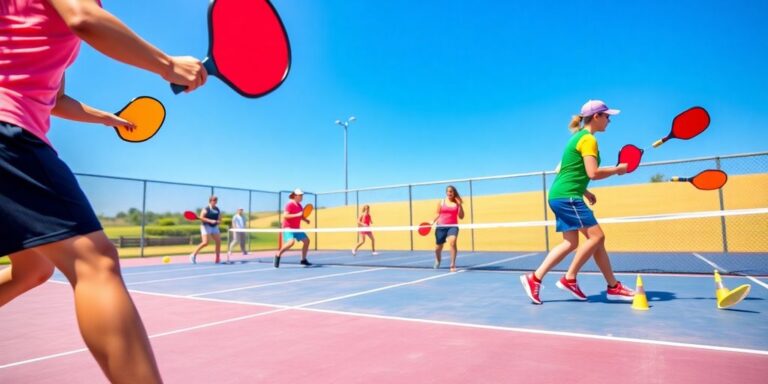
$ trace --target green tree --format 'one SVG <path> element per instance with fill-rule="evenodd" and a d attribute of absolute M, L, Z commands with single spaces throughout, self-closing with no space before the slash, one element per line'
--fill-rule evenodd
<path fill-rule="evenodd" d="M 651 175 L 650 182 L 653 183 L 665 182 L 665 176 L 662 174 L 658 173 L 652 176 Z"/>

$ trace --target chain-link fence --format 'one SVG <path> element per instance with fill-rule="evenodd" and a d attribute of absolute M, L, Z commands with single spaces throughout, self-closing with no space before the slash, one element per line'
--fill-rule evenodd
<path fill-rule="evenodd" d="M 318 219 L 314 226 L 321 228 L 355 227 L 362 203 L 369 205 L 375 226 L 413 225 L 434 220 L 439 201 L 444 198 L 446 185 L 454 185 L 464 200 L 465 216 L 461 224 L 543 221 L 553 220 L 554 216 L 547 206 L 546 196 L 555 178 L 555 171 L 538 172 L 491 177 L 440 181 L 321 193 L 317 194 Z M 641 165 L 634 173 L 591 183 L 590 190 L 597 195 L 598 203 L 593 208 L 598 218 L 635 216 L 768 207 L 768 152 L 648 163 Z M 742 216 L 636 224 L 608 224 L 604 226 L 611 248 L 618 251 L 637 252 L 768 252 L 768 219 L 763 215 Z M 477 251 L 547 251 L 562 240 L 553 228 L 542 225 L 538 227 L 501 228 L 479 231 L 471 230 L 459 237 L 462 248 Z M 425 250 L 434 248 L 433 239 L 412 234 L 414 233 L 377 233 L 377 249 Z M 730 177 L 724 188 L 714 191 L 701 191 L 686 183 L 670 183 L 671 176 L 690 177 L 706 169 L 723 169 Z M 319 249 L 346 249 L 354 246 L 356 233 L 322 234 L 326 240 L 317 245 Z M 354 197 L 348 205 L 343 204 L 345 192 Z"/>
<path fill-rule="evenodd" d="M 123 257 L 190 253 L 200 241 L 199 224 L 185 221 L 182 214 L 186 209 L 198 212 L 206 205 L 210 195 L 217 195 L 224 219 L 222 227 L 222 248 L 225 253 L 229 239 L 226 230 L 235 211 L 242 207 L 247 214 L 246 226 L 250 228 L 279 228 L 283 208 L 290 192 L 281 192 L 80 174 L 76 175 L 110 237 Z M 332 228 L 356 226 L 363 205 L 369 205 L 374 226 L 410 226 L 433 220 L 447 185 L 454 185 L 464 200 L 465 216 L 461 224 L 546 221 L 555 218 L 546 204 L 547 193 L 555 177 L 553 170 L 521 174 L 409 184 L 320 193 L 306 193 L 303 204 L 312 203 L 316 208 L 310 220 L 312 228 Z M 599 198 L 594 208 L 597 218 L 619 217 L 768 207 L 768 152 L 668 161 L 642 164 L 634 173 L 592 183 L 591 189 Z M 768 219 L 763 215 L 745 215 L 668 222 L 604 225 L 610 250 L 633 252 L 673 252 L 768 253 Z M 475 251 L 547 251 L 561 239 L 553 228 L 541 225 L 517 228 L 496 228 L 482 231 L 468 230 L 460 238 L 460 248 Z M 377 248 L 384 250 L 427 250 L 433 248 L 433 239 L 407 232 L 383 232 L 376 234 Z M 722 169 L 729 174 L 728 184 L 718 191 L 699 191 L 689 184 L 668 182 L 672 176 L 690 177 L 705 169 Z M 311 233 L 314 249 L 352 249 L 358 240 L 357 233 Z M 278 234 L 260 234 L 248 237 L 248 250 L 276 249 Z"/>

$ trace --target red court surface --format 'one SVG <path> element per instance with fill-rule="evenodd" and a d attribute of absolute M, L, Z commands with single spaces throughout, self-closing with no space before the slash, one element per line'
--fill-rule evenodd
<path fill-rule="evenodd" d="M 508 383 L 516 382 L 556 383 L 764 383 L 768 375 L 768 356 L 743 353 L 516 331 L 502 328 L 473 326 L 283 307 L 273 307 L 134 293 L 134 298 L 148 329 L 165 381 L 169 383 Z M 69 285 L 49 282 L 5 306 L 0 312 L 4 333 L 0 346 L 0 383 L 100 383 L 106 380 L 83 346 L 74 319 Z"/>

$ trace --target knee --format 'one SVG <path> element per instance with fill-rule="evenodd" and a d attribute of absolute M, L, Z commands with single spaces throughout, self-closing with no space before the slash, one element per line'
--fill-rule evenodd
<path fill-rule="evenodd" d="M 576 241 L 566 241 L 565 243 L 567 247 L 566 249 L 567 253 L 569 253 L 575 251 L 578 247 L 579 243 L 578 240 Z"/>
<path fill-rule="evenodd" d="M 605 234 L 602 232 L 599 233 L 591 236 L 598 244 L 601 244 L 605 242 Z"/>
<path fill-rule="evenodd" d="M 77 256 L 78 260 L 82 262 L 80 267 L 76 268 L 76 271 L 78 279 L 93 278 L 109 278 L 116 277 L 121 278 L 120 273 L 119 258 L 117 250 L 109 241 L 96 240 L 93 245 L 92 249 L 79 252 Z"/>
<path fill-rule="evenodd" d="M 53 274 L 54 270 L 53 264 L 49 263 L 41 263 L 27 274 L 23 278 L 25 282 L 30 288 L 38 286 L 50 279 Z"/>

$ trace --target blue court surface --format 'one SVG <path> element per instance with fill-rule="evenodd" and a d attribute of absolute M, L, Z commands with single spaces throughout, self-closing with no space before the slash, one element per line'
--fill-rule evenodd
<path fill-rule="evenodd" d="M 430 252 L 384 252 L 376 256 L 357 256 L 328 252 L 309 253 L 313 267 L 300 267 L 296 253 L 285 255 L 279 269 L 272 268 L 272 258 L 240 260 L 231 264 L 176 264 L 125 268 L 124 275 L 128 288 L 136 291 L 228 301 L 287 306 L 470 324 L 695 344 L 719 347 L 754 349 L 768 352 L 768 285 L 765 277 L 723 276 L 725 285 L 731 289 L 744 283 L 753 285 L 749 297 L 736 306 L 725 310 L 716 309 L 714 280 L 711 274 L 641 274 L 650 306 L 649 312 L 632 310 L 629 303 L 607 301 L 605 297 L 605 281 L 599 273 L 585 272 L 579 276 L 580 285 L 590 300 L 582 303 L 554 286 L 562 272 L 552 272 L 545 279 L 541 295 L 544 305 L 531 305 L 519 282 L 520 271 L 488 270 L 493 267 L 531 269 L 540 263 L 543 253 L 459 253 L 459 272 L 451 273 L 446 269 L 447 257 L 445 253 L 441 269 L 432 269 L 434 260 Z M 634 289 L 637 274 L 619 274 L 618 278 Z M 380 264 L 397 265 L 401 268 L 335 264 L 374 264 L 373 259 Z M 584 271 L 595 270 L 588 263 Z M 702 271 L 709 265 L 702 261 Z"/>

